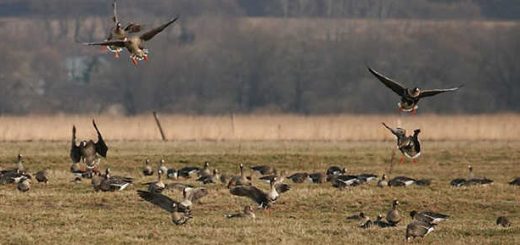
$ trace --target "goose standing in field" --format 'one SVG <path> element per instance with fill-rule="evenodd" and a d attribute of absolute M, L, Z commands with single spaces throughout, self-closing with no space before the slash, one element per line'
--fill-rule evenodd
<path fill-rule="evenodd" d="M 40 171 L 35 174 L 35 179 L 40 183 L 42 182 L 46 184 L 48 183 L 49 170 L 47 169 L 45 169 Z"/>
<path fill-rule="evenodd" d="M 89 169 L 95 169 L 98 165 L 100 161 L 99 156 L 106 158 L 107 154 L 108 148 L 96 124 L 95 120 L 92 120 L 92 123 L 97 133 L 98 140 L 95 143 L 93 140 L 85 141 L 86 140 L 81 141 L 79 145 L 76 145 L 76 129 L 74 125 L 72 131 L 72 138 L 70 154 L 71 159 L 73 164 L 81 161 L 86 164 Z"/>
<path fill-rule="evenodd" d="M 514 179 L 510 182 L 508 183 L 511 185 L 515 185 L 520 186 L 520 177 L 518 177 Z"/>
<path fill-rule="evenodd" d="M 395 226 L 400 222 L 402 218 L 397 208 L 398 204 L 399 206 L 399 201 L 395 199 L 394 199 L 392 203 L 392 205 L 391 209 L 387 212 L 386 219 L 391 226 Z"/>
<path fill-rule="evenodd" d="M 379 187 L 383 187 L 388 186 L 388 183 L 386 174 L 383 174 L 380 180 L 378 181 L 377 186 Z"/>
<path fill-rule="evenodd" d="M 112 21 L 115 23 L 105 41 L 120 40 L 125 40 L 128 36 L 129 33 L 136 33 L 141 31 L 141 26 L 134 23 L 129 23 L 124 28 L 121 22 L 120 22 L 118 17 L 117 12 L 116 0 L 114 0 L 112 4 L 113 12 Z M 116 58 L 118 58 L 119 54 L 122 50 L 122 47 L 112 46 L 106 46 L 109 51 L 114 53 Z"/>
<path fill-rule="evenodd" d="M 165 161 L 164 159 L 160 159 L 159 162 L 158 171 L 162 171 L 164 173 L 168 173 L 168 169 L 169 170 L 165 165 Z"/>
<path fill-rule="evenodd" d="M 17 184 L 17 189 L 22 192 L 26 192 L 30 190 L 30 179 L 25 176 L 22 176 L 20 180 Z"/>
<path fill-rule="evenodd" d="M 246 177 L 244 171 L 244 166 L 242 163 L 239 165 L 240 169 L 240 175 L 238 176 L 232 176 L 228 183 L 227 187 L 229 188 L 233 186 L 250 185 L 251 185 L 251 178 Z"/>
<path fill-rule="evenodd" d="M 230 214 L 225 215 L 226 218 L 246 218 L 255 219 L 256 217 L 252 207 L 250 205 L 246 205 L 248 206 L 245 206 L 242 212 Z"/>
<path fill-rule="evenodd" d="M 145 160 L 145 165 L 143 169 L 143 175 L 146 176 L 152 176 L 154 173 L 153 169 L 150 165 L 150 160 L 148 159 Z"/>
<path fill-rule="evenodd" d="M 410 214 L 411 218 L 418 221 L 424 222 L 429 224 L 436 225 L 448 219 L 450 217 L 447 215 L 429 211 L 426 211 L 418 212 L 414 210 L 410 212 Z"/>
<path fill-rule="evenodd" d="M 405 240 L 408 241 L 417 237 L 424 237 L 428 234 L 434 230 L 434 225 L 424 222 L 415 220 L 410 223 L 406 226 Z"/>
<path fill-rule="evenodd" d="M 192 217 L 190 210 L 180 205 L 180 203 L 164 195 L 159 193 L 155 193 L 139 190 L 137 192 L 140 197 L 144 200 L 149 202 L 157 206 L 171 214 L 172 223 L 178 225 L 182 225 L 187 223 Z"/>
<path fill-rule="evenodd" d="M 420 129 L 414 129 L 414 135 L 406 136 L 406 130 L 401 128 L 392 129 L 383 122 L 383 126 L 387 128 L 390 132 L 396 136 L 397 140 L 397 147 L 401 152 L 405 156 L 411 159 L 415 162 L 415 158 L 419 157 L 421 154 L 421 145 L 418 136 L 421 131 Z M 401 158 L 401 164 L 404 160 L 404 158 Z"/>
<path fill-rule="evenodd" d="M 157 171 L 157 181 L 146 183 L 147 186 L 148 184 L 148 191 L 154 193 L 161 193 L 166 187 L 167 186 L 163 183 L 162 178 L 163 173 L 162 170 L 158 170 L 160 171 Z"/>
<path fill-rule="evenodd" d="M 496 221 L 496 224 L 499 226 L 506 227 L 510 227 L 511 225 L 511 223 L 507 217 L 503 216 L 499 216 Z"/>
<path fill-rule="evenodd" d="M 401 101 L 398 103 L 399 111 L 410 112 L 416 113 L 415 112 L 418 108 L 418 101 L 422 98 L 433 96 L 441 93 L 448 92 L 452 92 L 457 90 L 464 85 L 461 85 L 457 87 L 445 89 L 433 89 L 429 90 L 423 89 L 417 88 L 419 87 L 409 88 L 405 87 L 398 82 L 387 77 L 383 75 L 368 67 L 369 72 L 371 73 L 380 81 L 387 87 L 396 93 L 401 97 Z"/>
<path fill-rule="evenodd" d="M 138 60 L 148 60 L 148 49 L 144 47 L 145 42 L 150 40 L 165 29 L 170 25 L 176 21 L 179 17 L 174 17 L 176 18 L 171 19 L 165 23 L 153 29 L 138 36 L 129 36 L 121 40 L 112 40 L 100 42 L 84 43 L 84 45 L 97 46 L 109 46 L 113 47 L 126 48 L 130 54 L 131 62 L 136 66 Z"/>
<path fill-rule="evenodd" d="M 273 203 L 279 198 L 280 194 L 275 186 L 276 179 L 270 182 L 270 189 L 267 193 L 261 190 L 254 186 L 238 186 L 230 189 L 230 192 L 232 195 L 246 197 L 254 201 L 262 208 L 266 209 L 270 207 L 272 203 Z M 288 191 L 290 189 L 286 188 L 281 190 L 280 189 L 281 193 Z"/>

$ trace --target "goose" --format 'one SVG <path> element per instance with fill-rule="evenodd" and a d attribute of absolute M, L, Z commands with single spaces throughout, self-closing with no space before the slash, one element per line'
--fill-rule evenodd
<path fill-rule="evenodd" d="M 300 173 L 295 173 L 287 177 L 289 179 L 290 179 L 295 183 L 304 183 L 308 178 L 308 173 L 304 172 Z"/>
<path fill-rule="evenodd" d="M 178 179 L 178 171 L 173 168 L 169 168 L 169 170 L 168 168 L 166 172 L 167 174 L 167 178 L 170 179 Z"/>
<path fill-rule="evenodd" d="M 150 160 L 148 159 L 145 160 L 145 165 L 143 169 L 143 171 L 142 171 L 144 176 L 152 176 L 154 173 L 153 169 L 150 165 Z"/>
<path fill-rule="evenodd" d="M 148 184 L 148 191 L 154 193 L 161 193 L 166 187 L 162 180 L 162 176 L 163 172 L 160 170 L 158 171 L 157 172 L 157 181 L 146 183 L 147 186 Z"/>
<path fill-rule="evenodd" d="M 510 182 L 508 183 L 511 185 L 515 185 L 520 186 L 520 177 L 518 177 L 514 179 Z"/>
<path fill-rule="evenodd" d="M 365 229 L 370 228 L 373 224 L 373 223 L 368 216 L 366 216 L 362 211 L 360 214 L 360 218 L 359 227 Z"/>
<path fill-rule="evenodd" d="M 95 191 L 101 191 L 105 192 L 109 191 L 112 192 L 117 191 L 121 191 L 128 187 L 133 181 L 134 180 L 130 177 L 115 176 L 111 176 L 110 171 L 111 173 L 110 168 L 107 168 L 105 172 L 105 176 L 101 180 L 99 184 L 100 185 L 96 187 L 93 183 Z"/>
<path fill-rule="evenodd" d="M 386 228 L 391 226 L 391 225 L 383 220 L 383 216 L 381 214 L 377 214 L 379 215 L 377 216 L 375 222 L 374 220 L 374 225 L 375 225 L 381 228 Z"/>
<path fill-rule="evenodd" d="M 160 159 L 159 162 L 158 171 L 162 171 L 164 173 L 168 173 L 168 169 L 169 170 L 165 165 L 165 161 L 164 159 Z"/>
<path fill-rule="evenodd" d="M 105 41 L 118 40 L 125 40 L 125 38 L 128 38 L 128 34 L 131 33 L 136 33 L 140 31 L 141 31 L 141 26 L 137 24 L 131 23 L 130 23 L 124 27 L 123 26 L 118 17 L 117 12 L 116 0 L 114 0 L 112 4 L 113 12 L 112 20 L 114 23 L 114 25 Z M 122 50 L 122 48 L 121 47 L 113 46 L 106 46 L 109 51 L 115 53 L 115 57 L 118 58 L 119 54 Z"/>
<path fill-rule="evenodd" d="M 370 73 L 371 73 L 381 82 L 401 97 L 401 100 L 398 104 L 399 110 L 405 112 L 411 112 L 415 113 L 418 108 L 418 101 L 422 98 L 433 96 L 442 93 L 455 91 L 464 86 L 462 85 L 453 88 L 441 89 L 431 89 L 429 90 L 417 88 L 419 87 L 409 88 L 405 87 L 400 83 L 385 76 L 381 74 L 369 67 L 367 67 Z"/>
<path fill-rule="evenodd" d="M 282 170 L 280 174 L 277 174 L 277 172 L 275 169 L 275 174 L 271 175 L 266 175 L 259 178 L 259 180 L 261 180 L 267 183 L 269 183 L 276 178 L 278 182 L 278 183 L 282 183 L 285 179 L 287 175 L 287 171 L 286 170 Z"/>
<path fill-rule="evenodd" d="M 40 171 L 35 174 L 35 179 L 40 183 L 42 182 L 46 184 L 48 183 L 48 179 L 49 171 L 48 169 L 45 169 Z"/>
<path fill-rule="evenodd" d="M 176 225 L 181 225 L 185 224 L 192 218 L 191 211 L 183 207 L 176 201 L 162 194 L 149 192 L 147 191 L 137 190 L 138 195 L 144 200 L 149 202 L 157 206 L 171 214 L 172 223 Z"/>
<path fill-rule="evenodd" d="M 229 190 L 232 195 L 246 197 L 256 202 L 260 206 L 258 207 L 266 209 L 272 206 L 270 205 L 275 202 L 279 198 L 280 194 L 275 186 L 276 179 L 270 182 L 270 189 L 267 193 L 261 190 L 254 186 L 237 186 Z M 284 188 L 283 190 L 279 190 L 285 192 L 289 190 L 289 188 Z"/>
<path fill-rule="evenodd" d="M 401 216 L 397 208 L 398 204 L 399 206 L 399 201 L 395 199 L 394 199 L 392 203 L 392 205 L 391 209 L 387 212 L 386 219 L 391 226 L 396 226 L 401 220 Z"/>
<path fill-rule="evenodd" d="M 190 209 L 194 202 L 195 203 L 199 203 L 202 198 L 208 195 L 208 192 L 206 188 L 200 187 L 195 188 L 191 187 L 185 187 L 183 190 L 183 199 L 180 203 L 181 206 Z"/>
<path fill-rule="evenodd" d="M 359 221 L 366 217 L 364 213 L 365 212 L 358 212 L 360 213 L 353 214 L 349 216 L 346 217 L 347 220 L 355 220 Z"/>
<path fill-rule="evenodd" d="M 379 187 L 383 187 L 388 186 L 388 183 L 386 174 L 383 174 L 380 180 L 378 181 L 377 186 Z"/>
<path fill-rule="evenodd" d="M 215 168 L 213 171 L 213 174 L 206 176 L 202 176 L 197 179 L 197 181 L 199 181 L 203 183 L 203 184 L 220 183 L 218 182 L 225 184 L 226 182 L 226 181 L 223 175 L 220 174 L 218 169 Z"/>
<path fill-rule="evenodd" d="M 209 167 L 209 162 L 207 161 L 204 162 L 204 167 L 198 172 L 199 176 L 208 176 L 212 175 L 212 172 Z"/>
<path fill-rule="evenodd" d="M 397 147 L 403 155 L 409 158 L 414 160 L 421 155 L 421 145 L 418 136 L 421 131 L 420 129 L 414 129 L 414 135 L 406 136 L 406 130 L 402 128 L 398 128 L 394 129 L 388 126 L 383 122 L 383 126 L 387 128 L 390 132 L 396 136 L 397 140 Z M 405 160 L 401 157 L 401 163 Z"/>
<path fill-rule="evenodd" d="M 415 185 L 420 186 L 430 186 L 431 184 L 431 179 L 418 179 L 415 181 Z"/>
<path fill-rule="evenodd" d="M 341 168 L 337 166 L 331 166 L 327 169 L 326 174 L 329 175 L 339 175 L 344 174 L 348 171 L 347 170 L 346 168 Z"/>
<path fill-rule="evenodd" d="M 254 171 L 253 172 L 259 173 L 261 175 L 266 175 L 275 174 L 276 170 L 276 169 L 270 166 L 264 165 L 257 165 L 259 166 L 254 166 L 250 168 Z"/>
<path fill-rule="evenodd" d="M 107 154 L 108 148 L 94 120 L 91 121 L 97 133 L 98 139 L 96 143 L 92 140 L 87 141 L 85 140 L 81 141 L 79 145 L 76 145 L 76 128 L 73 124 L 72 135 L 72 140 L 71 145 L 70 156 L 72 160 L 72 163 L 78 163 L 81 161 L 86 164 L 89 169 L 95 168 L 99 163 L 100 159 L 98 155 L 106 158 Z"/>
<path fill-rule="evenodd" d="M 469 177 L 465 184 L 466 185 L 487 185 L 492 183 L 493 181 L 487 178 L 483 177 L 475 177 L 473 171 L 473 167 L 470 165 L 468 165 L 469 175 Z"/>
<path fill-rule="evenodd" d="M 182 168 L 177 171 L 179 177 L 190 178 L 194 175 L 198 175 L 200 171 L 200 168 L 195 166 L 187 166 Z"/>
<path fill-rule="evenodd" d="M 406 226 L 405 240 L 408 241 L 411 239 L 418 237 L 424 237 L 428 234 L 434 230 L 434 225 L 424 222 L 415 220 L 410 223 Z"/>
<path fill-rule="evenodd" d="M 374 174 L 364 173 L 357 175 L 357 177 L 361 182 L 366 183 L 367 183 L 376 179 L 377 179 L 378 176 Z"/>
<path fill-rule="evenodd" d="M 511 225 L 511 223 L 507 217 L 503 216 L 499 216 L 496 221 L 496 224 L 499 226 L 506 227 L 510 227 Z"/>
<path fill-rule="evenodd" d="M 313 184 L 314 183 L 319 184 L 324 183 L 330 180 L 326 174 L 320 172 L 317 172 L 309 174 L 309 178 Z"/>
<path fill-rule="evenodd" d="M 242 164 L 240 164 L 240 175 L 238 176 L 232 176 L 228 183 L 228 188 L 232 187 L 233 186 L 247 185 L 251 185 L 251 178 L 246 177 L 244 171 L 244 165 Z"/>
<path fill-rule="evenodd" d="M 242 212 L 230 214 L 225 215 L 225 217 L 229 219 L 230 218 L 246 218 L 255 219 L 256 217 L 252 207 L 250 205 L 246 205 L 248 206 L 245 206 Z"/>
<path fill-rule="evenodd" d="M 332 186 L 338 188 L 342 188 L 350 186 L 357 186 L 361 184 L 361 181 L 354 175 L 334 175 L 331 180 L 332 184 Z"/>
<path fill-rule="evenodd" d="M 170 25 L 176 21 L 179 18 L 177 17 L 171 19 L 165 23 L 153 29 L 138 36 L 136 35 L 127 37 L 122 40 L 111 40 L 100 42 L 83 43 L 84 45 L 95 46 L 110 46 L 115 47 L 126 48 L 130 53 L 131 62 L 136 66 L 138 60 L 148 60 L 148 49 L 144 47 L 145 42 L 150 40 L 165 29 Z"/>
<path fill-rule="evenodd" d="M 418 221 L 424 222 L 429 224 L 436 225 L 443 221 L 448 220 L 449 216 L 444 214 L 428 211 L 426 211 L 418 212 L 414 210 L 410 212 L 410 214 L 411 218 Z"/>
<path fill-rule="evenodd" d="M 388 186 L 396 187 L 399 186 L 408 186 L 414 184 L 416 181 L 416 179 L 404 176 L 398 176 L 388 181 Z"/>
<path fill-rule="evenodd" d="M 17 184 L 17 189 L 22 192 L 26 192 L 30 190 L 30 179 L 25 176 L 22 176 L 20 180 Z"/>
<path fill-rule="evenodd" d="M 16 168 L 3 170 L 0 171 L 0 184 L 6 184 L 19 183 L 23 178 L 32 179 L 32 177 L 29 173 L 25 172 L 25 169 L 23 165 L 23 157 L 20 153 L 19 155 L 18 153 L 17 158 Z"/>

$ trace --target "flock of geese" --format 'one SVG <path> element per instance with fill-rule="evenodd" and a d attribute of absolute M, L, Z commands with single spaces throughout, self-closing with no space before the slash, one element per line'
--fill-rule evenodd
<path fill-rule="evenodd" d="M 278 171 L 273 166 L 251 166 L 252 175 L 246 175 L 244 164 L 239 165 L 240 171 L 239 175 L 227 175 L 220 173 L 218 169 L 210 169 L 210 163 L 206 161 L 202 167 L 188 166 L 178 169 L 166 167 L 164 160 L 160 160 L 157 168 L 152 167 L 151 162 L 147 159 L 142 170 L 144 176 L 157 176 L 157 180 L 141 184 L 146 188 L 136 191 L 140 198 L 155 205 L 171 214 L 172 222 L 177 225 L 183 225 L 193 218 L 192 206 L 198 204 L 209 192 L 205 185 L 221 185 L 228 188 L 230 195 L 249 199 L 261 209 L 270 209 L 284 193 L 290 191 L 292 187 L 284 182 L 288 180 L 295 184 L 307 182 L 319 184 L 330 182 L 334 188 L 344 188 L 365 185 L 377 180 L 377 187 L 403 187 L 412 185 L 427 186 L 431 184 L 431 179 L 420 179 L 404 176 L 397 176 L 390 179 L 384 174 L 378 179 L 377 175 L 370 173 L 350 174 L 345 167 L 331 166 L 323 172 L 308 173 L 300 172 L 289 174 L 285 171 Z M 70 169 L 75 181 L 80 181 L 85 178 L 90 179 L 94 191 L 111 192 L 124 190 L 134 183 L 134 177 L 113 175 L 110 168 L 100 171 L 100 160 L 107 157 L 108 148 L 94 120 L 92 124 L 97 133 L 97 140 L 84 140 L 77 143 L 75 126 L 73 126 L 70 154 L 72 162 Z M 116 2 L 113 1 L 113 27 L 106 40 L 99 42 L 85 43 L 86 45 L 105 46 L 118 57 L 125 47 L 129 53 L 132 63 L 137 64 L 137 60 L 148 60 L 148 50 L 143 45 L 176 21 L 178 17 L 173 18 L 161 25 L 139 35 L 142 29 L 141 25 L 133 23 L 122 24 L 117 16 Z M 387 87 L 397 94 L 401 99 L 398 105 L 400 111 L 415 113 L 420 99 L 443 93 L 456 91 L 463 86 L 446 89 L 431 89 L 409 88 L 368 67 L 368 71 Z M 413 221 L 406 226 L 405 240 L 417 237 L 423 237 L 433 231 L 435 226 L 449 218 L 449 215 L 428 211 L 414 211 L 409 212 Z M 406 130 L 399 127 L 393 128 L 382 122 L 383 126 L 397 138 L 397 147 L 402 154 L 401 163 L 405 157 L 414 160 L 421 155 L 421 144 L 419 140 L 420 129 L 415 129 L 412 134 L 407 134 Z M 379 227 L 383 228 L 396 226 L 403 220 L 398 208 L 399 200 L 393 200 L 386 216 L 380 214 L 373 221 L 363 212 L 347 217 L 348 220 L 358 220 L 361 228 Z M 20 153 L 17 159 L 16 168 L 0 169 L 0 184 L 15 184 L 18 191 L 25 192 L 30 190 L 33 177 L 23 166 L 23 157 Z M 473 176 L 473 168 L 469 166 L 469 178 L 456 178 L 450 182 L 450 186 L 457 187 L 492 184 L 491 179 Z M 247 204 L 240 213 L 226 214 L 226 218 L 244 218 L 255 219 L 254 207 Z M 164 178 L 176 180 L 194 178 L 202 185 L 197 187 L 179 182 L 165 183 Z M 46 184 L 49 180 L 49 170 L 45 169 L 34 174 L 34 178 L 39 182 Z M 164 194 L 167 189 L 182 191 L 182 197 L 179 202 Z M 257 180 L 269 183 L 269 189 L 264 190 L 253 184 L 254 175 L 261 175 Z M 510 226 L 510 223 L 506 217 L 502 216 L 497 219 L 497 225 Z M 520 176 L 509 183 L 512 185 L 520 185 Z"/>

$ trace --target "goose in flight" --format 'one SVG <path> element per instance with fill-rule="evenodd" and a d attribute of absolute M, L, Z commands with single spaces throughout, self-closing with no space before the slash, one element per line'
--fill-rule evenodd
<path fill-rule="evenodd" d="M 136 33 L 141 31 L 141 25 L 130 22 L 130 23 L 123 27 L 123 25 L 120 21 L 118 17 L 117 12 L 116 0 L 114 0 L 112 4 L 113 12 L 112 20 L 114 25 L 111 29 L 109 34 L 105 41 L 119 40 L 123 40 L 128 37 L 128 33 Z M 124 49 L 117 46 L 112 46 L 108 45 L 110 46 L 106 46 L 109 51 L 114 53 L 116 58 L 118 58 L 120 52 Z"/>
<path fill-rule="evenodd" d="M 109 40 L 101 42 L 84 43 L 85 45 L 94 46 L 109 46 L 114 47 L 125 48 L 131 53 L 130 57 L 133 64 L 136 65 L 138 60 L 148 60 L 148 49 L 145 48 L 145 42 L 149 41 L 158 34 L 160 33 L 170 25 L 176 21 L 179 17 L 175 17 L 167 22 L 138 36 L 138 35 L 131 36 L 127 37 L 122 40 Z"/>
<path fill-rule="evenodd" d="M 380 81 L 387 87 L 389 88 L 401 97 L 401 100 L 398 104 L 400 111 L 409 112 L 415 112 L 418 108 L 418 103 L 420 99 L 427 97 L 435 96 L 435 95 L 447 92 L 453 92 L 464 86 L 462 85 L 456 87 L 444 89 L 422 89 L 417 87 L 409 88 L 404 86 L 399 82 L 391 79 L 376 71 L 369 67 L 367 67 L 370 73 L 371 73 Z"/>
<path fill-rule="evenodd" d="M 100 159 L 98 156 L 99 155 L 106 158 L 107 154 L 108 148 L 96 124 L 95 120 L 92 120 L 92 123 L 97 133 L 98 140 L 95 142 L 92 140 L 87 141 L 85 140 L 81 141 L 79 145 L 76 144 L 76 129 L 73 125 L 72 134 L 72 138 L 70 154 L 71 159 L 73 164 L 78 163 L 82 161 L 86 164 L 88 168 L 92 169 L 96 167 L 99 163 Z"/>
<path fill-rule="evenodd" d="M 406 134 L 406 130 L 402 128 L 392 128 L 388 126 L 383 122 L 382 124 L 393 134 L 397 137 L 397 147 L 401 152 L 405 156 L 409 158 L 414 159 L 420 156 L 421 152 L 421 145 L 418 136 L 421 131 L 420 129 L 415 129 L 413 135 L 407 136 Z M 401 157 L 401 163 L 405 160 Z"/>

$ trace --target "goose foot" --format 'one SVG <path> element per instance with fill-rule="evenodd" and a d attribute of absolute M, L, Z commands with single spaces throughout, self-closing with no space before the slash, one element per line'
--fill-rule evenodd
<path fill-rule="evenodd" d="M 135 65 L 137 66 L 137 60 L 135 58 L 131 58 L 131 62 Z"/>
<path fill-rule="evenodd" d="M 120 56 L 119 52 L 116 51 L 114 55 L 115 58 L 119 58 Z"/>

